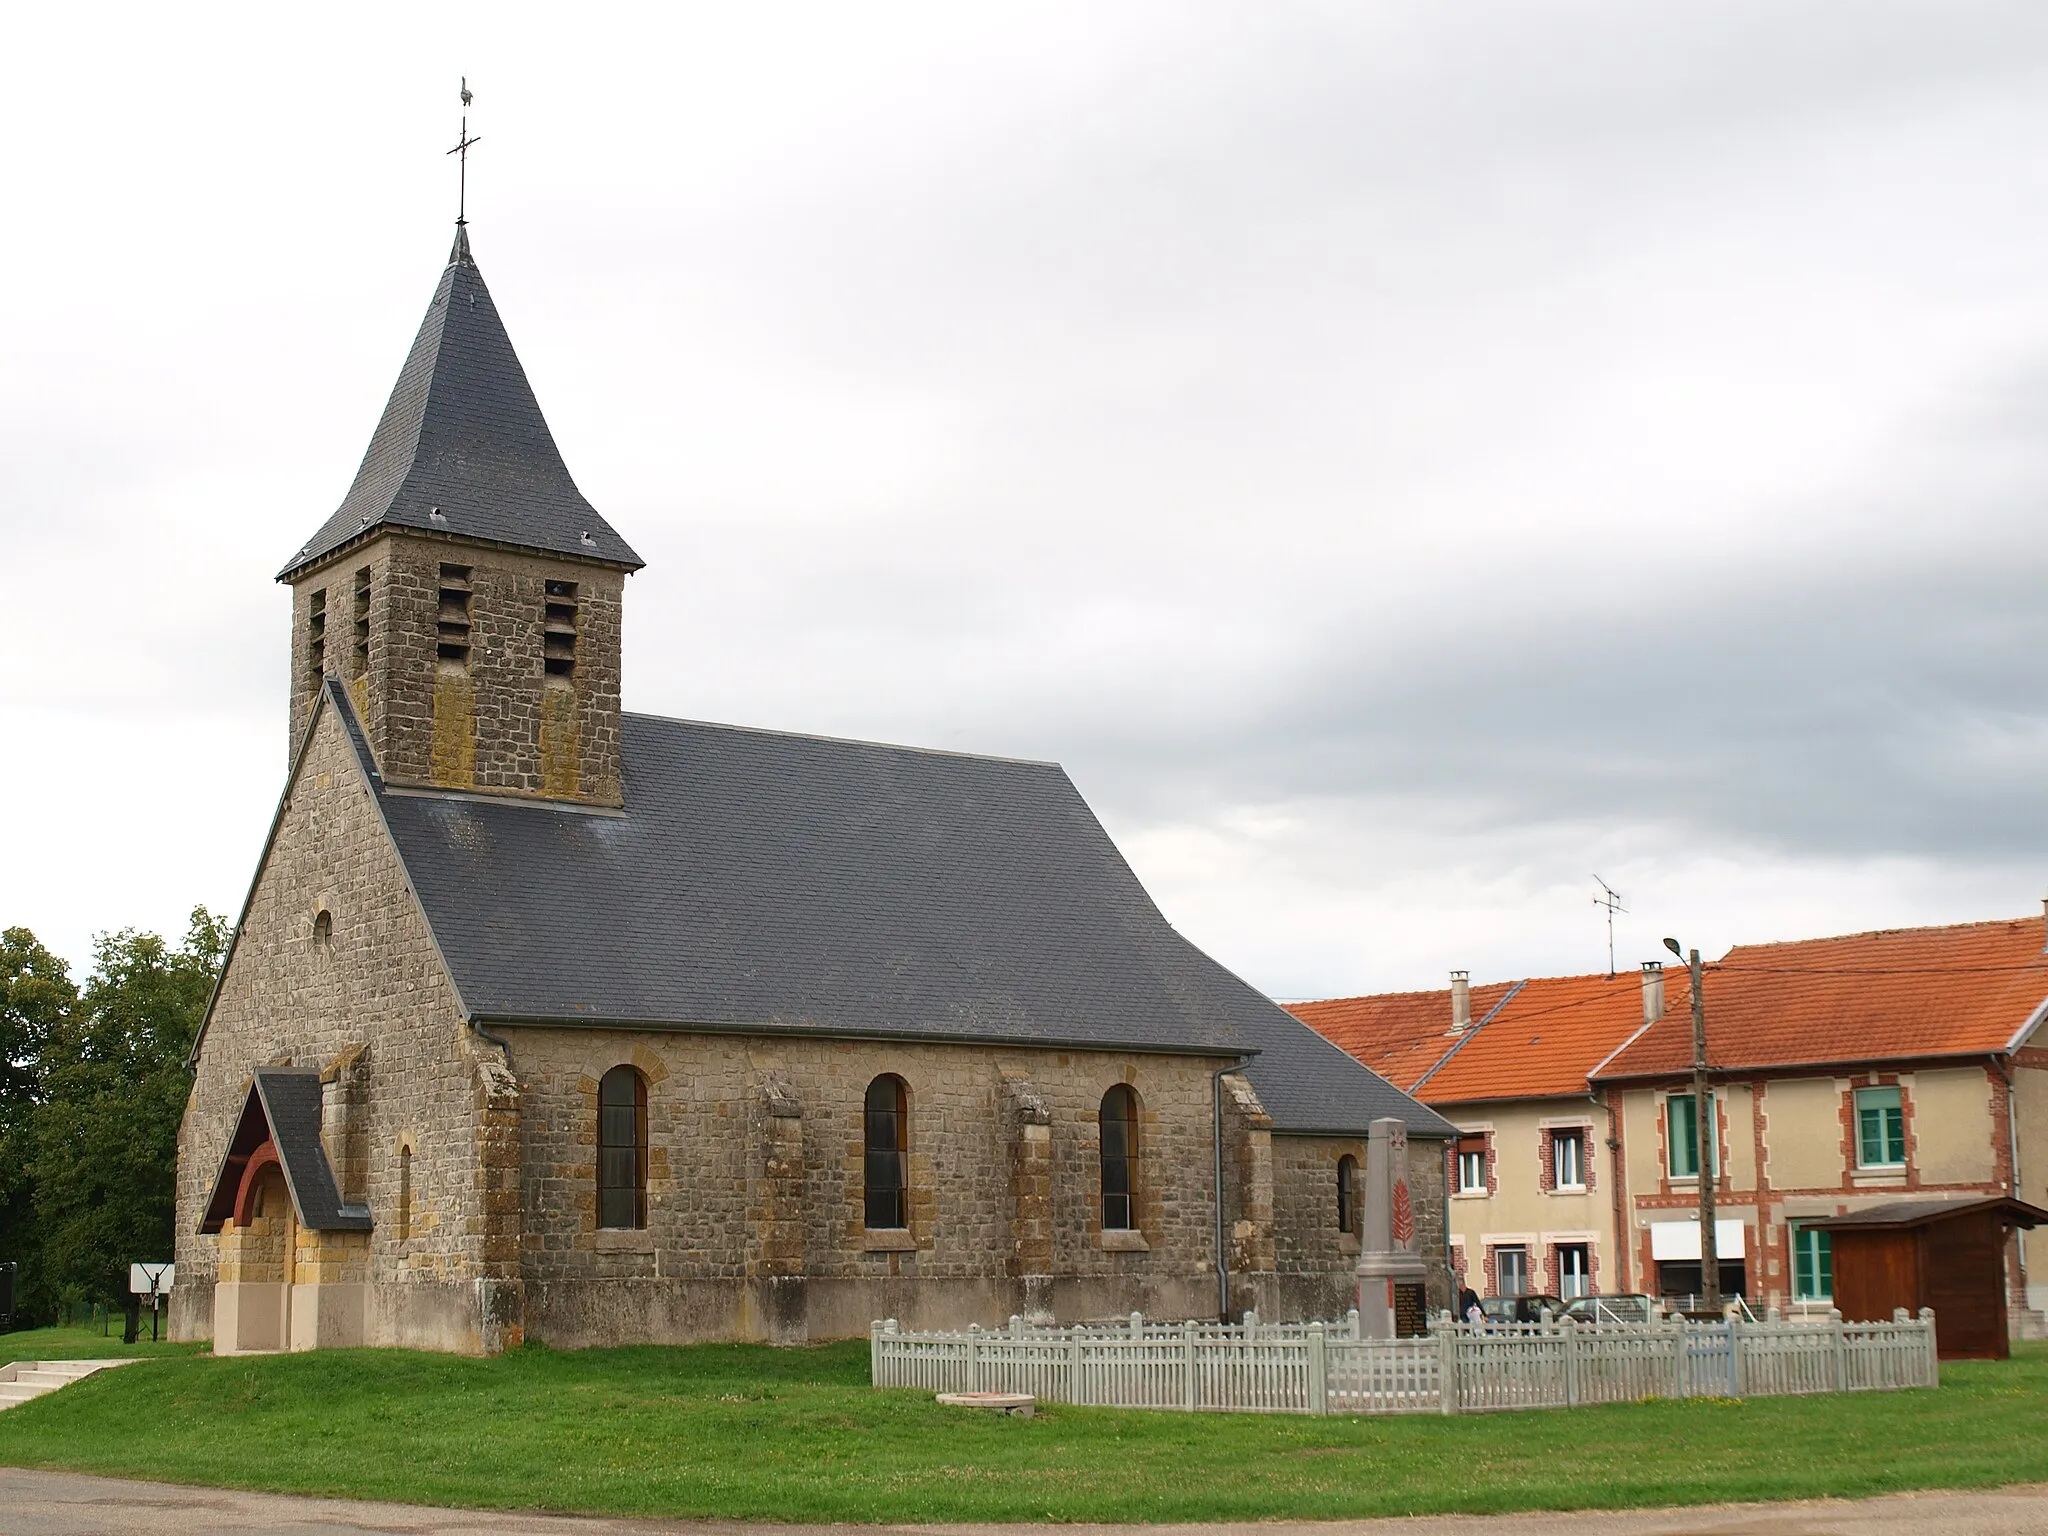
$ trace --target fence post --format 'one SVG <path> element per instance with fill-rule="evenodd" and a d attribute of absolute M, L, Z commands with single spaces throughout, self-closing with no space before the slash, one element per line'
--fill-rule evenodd
<path fill-rule="evenodd" d="M 1192 1319 L 1183 1322 L 1183 1366 L 1184 1374 L 1183 1405 L 1186 1410 L 1193 1411 L 1198 1405 L 1196 1357 L 1196 1324 Z"/>
<path fill-rule="evenodd" d="M 1672 1397 L 1682 1399 L 1688 1395 L 1690 1346 L 1687 1334 L 1688 1325 L 1682 1314 L 1674 1313 L 1666 1316 L 1672 1342 Z"/>
<path fill-rule="evenodd" d="M 1318 1321 L 1308 1324 L 1307 1337 L 1306 1384 L 1308 1399 L 1307 1407 L 1310 1414 L 1320 1416 L 1328 1415 L 1328 1378 L 1326 1338 L 1324 1324 Z"/>
<path fill-rule="evenodd" d="M 882 1325 L 880 1320 L 873 1320 L 871 1324 L 870 1336 L 871 1346 L 871 1386 L 882 1386 L 881 1373 L 882 1351 L 881 1340 Z"/>
<path fill-rule="evenodd" d="M 1924 1329 L 1923 1339 L 1925 1370 L 1925 1386 L 1939 1387 L 1939 1358 L 1934 1309 L 1922 1306 L 1918 1315 Z"/>
<path fill-rule="evenodd" d="M 1085 1402 L 1083 1383 L 1083 1362 L 1082 1358 L 1084 1335 L 1083 1329 L 1077 1325 L 1069 1330 L 1069 1387 L 1068 1400 L 1077 1405 Z"/>
<path fill-rule="evenodd" d="M 965 1391 L 975 1392 L 981 1390 L 980 1371 L 980 1341 L 981 1331 L 978 1324 L 970 1324 L 967 1333 L 967 1366 Z"/>
<path fill-rule="evenodd" d="M 1744 1398 L 1747 1394 L 1747 1363 L 1744 1351 L 1744 1333 L 1742 1320 L 1731 1312 L 1728 1317 L 1730 1363 L 1729 1368 L 1729 1387 L 1731 1396 Z"/>
<path fill-rule="evenodd" d="M 1846 1375 L 1846 1352 L 1843 1317 L 1839 1309 L 1832 1307 L 1828 1313 L 1832 1335 L 1831 1390 L 1838 1392 L 1847 1390 Z"/>
<path fill-rule="evenodd" d="M 1552 1327 L 1562 1328 L 1565 1341 L 1564 1361 L 1565 1397 L 1567 1406 L 1577 1406 L 1580 1400 L 1580 1382 L 1579 1325 L 1568 1320 Z"/>
<path fill-rule="evenodd" d="M 1359 1308 L 1353 1307 L 1347 1311 L 1348 1337 L 1355 1342 L 1361 1338 Z"/>
<path fill-rule="evenodd" d="M 1438 1328 L 1439 1360 L 1440 1408 L 1443 1415 L 1455 1415 L 1459 1409 L 1460 1387 L 1458 1378 L 1459 1366 L 1459 1333 L 1455 1324 Z"/>

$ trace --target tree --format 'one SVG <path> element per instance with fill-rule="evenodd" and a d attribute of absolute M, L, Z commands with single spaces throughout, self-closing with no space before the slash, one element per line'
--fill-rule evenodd
<path fill-rule="evenodd" d="M 33 1157 L 32 1119 L 42 1099 L 48 1043 L 70 1017 L 78 998 L 66 964 L 42 945 L 28 929 L 16 927 L 0 932 L 0 1263 L 17 1263 L 17 1312 L 22 1315 L 47 1315 L 53 1300 L 43 1273 L 30 1167 Z"/>
<path fill-rule="evenodd" d="M 110 1300 L 125 1294 L 130 1261 L 170 1259 L 172 1251 L 178 1129 L 191 1084 L 185 1063 L 224 956 L 229 925 L 203 908 L 195 908 L 184 942 L 174 951 L 156 934 L 127 930 L 97 940 L 94 970 L 81 996 L 52 1029 L 44 1047 L 40 1100 L 33 1109 L 31 1175 L 45 1281 L 63 1298 Z"/>

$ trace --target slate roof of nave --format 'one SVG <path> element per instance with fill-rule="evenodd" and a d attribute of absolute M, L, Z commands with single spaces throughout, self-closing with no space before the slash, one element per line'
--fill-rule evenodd
<path fill-rule="evenodd" d="M 473 256 L 465 229 L 458 229 L 455 246 L 351 487 L 340 506 L 279 573 L 282 580 L 381 527 L 395 526 L 527 548 L 633 569 L 644 563 L 575 486 Z"/>
<path fill-rule="evenodd" d="M 1448 1135 L 1450 1125 L 1332 1045 L 1178 934 L 1160 912 L 1059 765 L 626 714 L 622 723 L 623 814 L 536 802 L 392 789 L 382 785 L 344 690 L 331 679 L 325 697 L 345 725 L 466 1008 L 479 1021 L 596 1024 L 1253 1056 L 1246 1071 L 1279 1132 L 1361 1134 L 1374 1117 L 1397 1116 L 1417 1135 Z"/>

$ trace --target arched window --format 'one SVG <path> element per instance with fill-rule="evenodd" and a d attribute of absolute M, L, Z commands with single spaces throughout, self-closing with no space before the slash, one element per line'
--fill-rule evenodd
<path fill-rule="evenodd" d="M 331 913 L 323 908 L 316 913 L 312 925 L 312 937 L 316 952 L 324 955 L 330 950 L 332 939 L 332 920 Z"/>
<path fill-rule="evenodd" d="M 631 1066 L 621 1065 L 610 1069 L 601 1080 L 599 1091 L 598 1223 L 601 1228 L 645 1228 L 646 1222 L 647 1140 L 647 1099 L 644 1078 Z"/>
<path fill-rule="evenodd" d="M 1138 1120 L 1136 1095 L 1128 1086 L 1119 1084 L 1109 1089 L 1101 1103 L 1099 1119 L 1102 1207 L 1103 1230 L 1135 1230 L 1134 1191 Z"/>
<path fill-rule="evenodd" d="M 1337 1224 L 1341 1232 L 1358 1235 L 1360 1228 L 1360 1215 L 1357 1185 L 1359 1162 L 1355 1156 L 1347 1154 L 1339 1159 L 1337 1167 Z"/>
<path fill-rule="evenodd" d="M 865 1226 L 869 1229 L 902 1229 L 908 1227 L 907 1157 L 907 1090 L 901 1078 L 885 1074 L 873 1080 L 866 1091 L 864 1116 L 865 1126 Z"/>

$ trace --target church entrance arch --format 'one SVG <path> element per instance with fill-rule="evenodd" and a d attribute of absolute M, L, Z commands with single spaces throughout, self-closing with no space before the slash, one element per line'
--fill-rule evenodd
<path fill-rule="evenodd" d="M 321 1135 L 323 1101 L 320 1074 L 305 1069 L 260 1069 L 254 1074 L 241 1117 L 224 1156 L 199 1231 L 219 1238 L 213 1317 L 216 1353 L 259 1352 L 361 1343 L 364 1331 L 365 1270 L 371 1221 L 366 1207 L 343 1203 Z"/>

